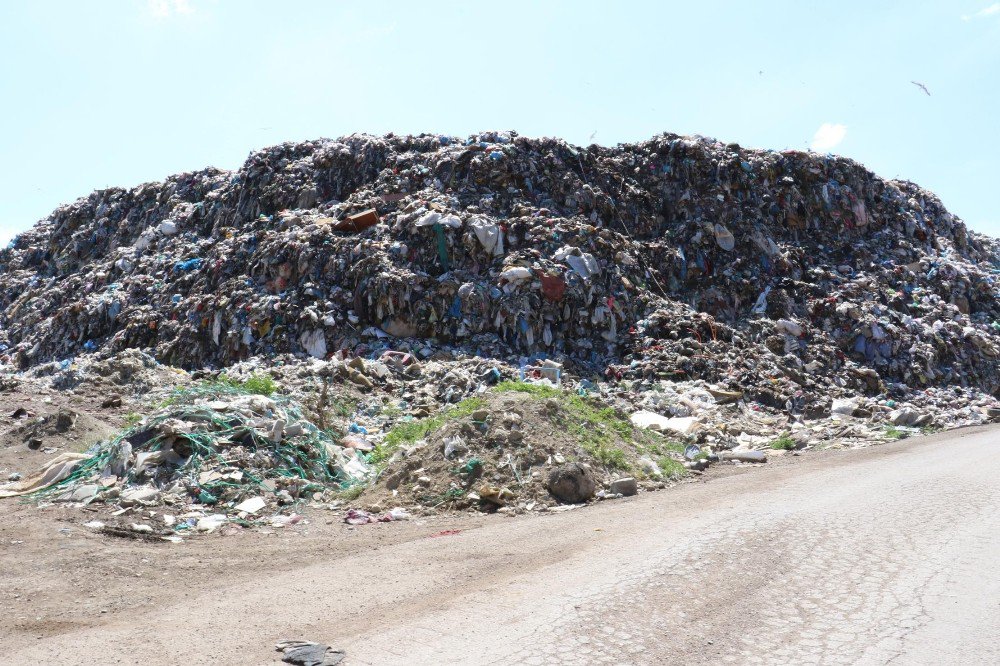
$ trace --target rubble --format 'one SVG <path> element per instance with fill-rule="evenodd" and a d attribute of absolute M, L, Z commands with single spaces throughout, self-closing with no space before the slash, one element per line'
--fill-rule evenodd
<path fill-rule="evenodd" d="M 882 179 L 850 159 L 804 152 L 753 150 L 704 138 L 664 134 L 634 145 L 576 147 L 557 139 L 529 139 L 512 132 L 485 132 L 470 137 L 367 135 L 284 144 L 253 153 L 238 171 L 203 169 L 130 189 L 110 188 L 59 208 L 0 252 L 0 387 L 36 381 L 67 392 L 93 381 L 109 387 L 103 407 L 111 410 L 167 384 L 190 387 L 222 370 L 235 379 L 263 373 L 312 413 L 312 422 L 279 401 L 226 403 L 228 411 L 198 403 L 207 420 L 193 420 L 191 411 L 157 410 L 141 422 L 158 442 L 232 438 L 233 427 L 251 432 L 255 450 L 274 453 L 306 438 L 310 465 L 321 451 L 336 458 L 329 475 L 302 464 L 272 489 L 221 477 L 201 502 L 198 478 L 174 471 L 167 449 L 139 451 L 161 457 L 130 458 L 116 486 L 100 487 L 93 496 L 117 501 L 143 477 L 165 498 L 214 507 L 224 516 L 255 498 L 267 498 L 267 509 L 237 511 L 252 516 L 295 503 L 310 484 L 355 483 L 373 467 L 372 497 L 424 506 L 517 511 L 607 489 L 627 471 L 640 489 L 721 460 L 761 460 L 776 435 L 788 432 L 798 446 L 863 446 L 885 440 L 886 426 L 927 429 L 982 424 L 1000 415 L 1000 242 L 968 230 L 934 195 L 909 182 Z M 539 428 L 604 409 L 619 431 L 601 434 L 603 447 L 568 429 L 542 457 Z M 62 491 L 78 493 L 134 433 L 96 450 Z M 553 391 L 500 411 L 498 387 L 512 381 Z M 567 464 L 592 476 L 593 491 L 565 493 L 548 479 Z M 236 413 L 241 423 L 222 427 Z"/>

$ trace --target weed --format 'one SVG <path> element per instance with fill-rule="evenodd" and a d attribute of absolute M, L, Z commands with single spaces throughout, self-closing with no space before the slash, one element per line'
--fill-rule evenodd
<path fill-rule="evenodd" d="M 141 421 L 143 417 L 139 414 L 135 412 L 131 412 L 125 415 L 124 420 L 125 428 L 130 428 L 136 425 Z"/>
<path fill-rule="evenodd" d="M 204 380 L 183 388 L 177 388 L 163 400 L 153 406 L 154 409 L 160 409 L 188 402 L 194 397 L 215 393 L 224 394 L 254 394 L 268 396 L 274 394 L 278 387 L 275 381 L 268 375 L 256 374 L 243 381 L 239 381 L 229 377 L 223 373 L 214 380 Z"/>
<path fill-rule="evenodd" d="M 494 391 L 502 393 L 505 392 L 514 392 L 525 393 L 544 398 L 559 398 L 565 394 L 560 389 L 542 384 L 536 384 L 525 382 L 508 380 L 500 383 L 494 387 Z"/>
<path fill-rule="evenodd" d="M 625 453 L 621 448 L 608 446 L 602 444 L 596 445 L 588 444 L 584 444 L 584 449 L 593 456 L 596 461 L 610 469 L 626 470 L 630 468 Z"/>
<path fill-rule="evenodd" d="M 790 437 L 786 434 L 772 441 L 769 445 L 771 449 L 780 450 L 793 450 L 797 447 L 797 443 Z"/>
<path fill-rule="evenodd" d="M 334 494 L 334 498 L 346 502 L 351 502 L 357 499 L 363 492 L 366 486 L 362 482 L 351 486 L 339 491 Z"/>
<path fill-rule="evenodd" d="M 666 478 L 670 479 L 675 478 L 679 478 L 687 474 L 687 470 L 682 463 L 668 456 L 662 456 L 657 461 L 658 466 Z"/>
<path fill-rule="evenodd" d="M 242 382 L 231 378 L 224 374 L 221 374 L 218 379 L 218 383 L 226 385 L 244 393 L 268 396 L 272 395 L 278 388 L 276 383 L 270 375 L 262 374 L 255 374 Z"/>
<path fill-rule="evenodd" d="M 884 432 L 884 436 L 889 439 L 895 440 L 904 439 L 910 435 L 905 431 L 899 430 L 896 426 L 890 425 L 885 427 Z"/>
<path fill-rule="evenodd" d="M 368 455 L 368 462 L 378 467 L 384 466 L 393 453 L 402 445 L 415 442 L 426 437 L 430 433 L 440 428 L 449 421 L 462 418 L 484 407 L 486 403 L 481 397 L 471 397 L 433 416 L 423 419 L 406 421 L 395 426 L 386 434 L 385 439 Z"/>

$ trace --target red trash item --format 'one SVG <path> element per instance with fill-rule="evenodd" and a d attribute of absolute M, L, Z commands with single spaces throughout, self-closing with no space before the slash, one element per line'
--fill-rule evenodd
<path fill-rule="evenodd" d="M 380 220 L 375 209 L 369 209 L 364 211 L 354 214 L 334 223 L 332 227 L 335 231 L 355 232 L 359 232 L 369 228 L 378 224 Z"/>

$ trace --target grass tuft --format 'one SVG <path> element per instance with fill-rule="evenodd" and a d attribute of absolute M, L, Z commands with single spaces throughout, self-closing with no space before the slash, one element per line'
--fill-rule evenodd
<path fill-rule="evenodd" d="M 450 421 L 465 417 L 486 406 L 485 400 L 478 397 L 470 397 L 447 409 L 433 416 L 418 420 L 407 421 L 396 425 L 387 433 L 385 439 L 368 455 L 368 462 L 378 467 L 383 466 L 397 449 L 406 444 L 410 444 L 424 438 L 433 431 L 437 430 Z"/>
<path fill-rule="evenodd" d="M 895 426 L 891 425 L 886 426 L 883 433 L 886 438 L 894 440 L 898 440 L 903 439 L 909 436 L 909 433 L 901 430 Z"/>
<path fill-rule="evenodd" d="M 658 466 L 665 477 L 669 479 L 674 479 L 679 478 L 687 474 L 687 470 L 682 463 L 668 456 L 661 456 L 657 461 Z"/>
<path fill-rule="evenodd" d="M 780 450 L 793 450 L 797 448 L 797 442 L 787 435 L 783 435 L 772 441 L 769 446 L 771 449 Z"/>

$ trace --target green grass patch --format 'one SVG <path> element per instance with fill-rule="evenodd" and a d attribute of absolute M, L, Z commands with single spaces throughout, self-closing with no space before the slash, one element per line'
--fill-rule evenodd
<path fill-rule="evenodd" d="M 135 412 L 131 412 L 126 414 L 124 418 L 124 428 L 130 428 L 138 424 L 142 419 L 142 415 Z"/>
<path fill-rule="evenodd" d="M 255 374 L 243 381 L 236 380 L 223 373 L 218 378 L 218 383 L 228 386 L 244 393 L 257 395 L 270 396 L 275 393 L 278 387 L 275 381 L 270 375 L 264 374 Z"/>
<path fill-rule="evenodd" d="M 621 448 L 609 446 L 601 444 L 600 445 L 584 444 L 583 447 L 599 463 L 610 469 L 626 470 L 630 468 L 625 452 Z"/>
<path fill-rule="evenodd" d="M 166 398 L 153 406 L 154 410 L 190 402 L 194 398 L 213 395 L 252 394 L 267 396 L 271 396 L 277 391 L 278 385 L 269 375 L 261 374 L 256 374 L 243 381 L 239 381 L 229 377 L 223 373 L 213 380 L 205 380 L 197 382 L 188 386 L 174 389 Z"/>
<path fill-rule="evenodd" d="M 771 449 L 778 450 L 793 450 L 797 448 L 797 442 L 787 435 L 783 435 L 772 441 L 769 446 Z"/>
<path fill-rule="evenodd" d="M 657 464 L 663 474 L 667 479 L 684 477 L 688 471 L 682 463 L 668 456 L 662 456 L 657 460 Z"/>
<path fill-rule="evenodd" d="M 350 417 L 356 410 L 359 402 L 357 399 L 342 397 L 337 397 L 329 402 L 329 410 L 336 416 L 344 418 Z"/>
<path fill-rule="evenodd" d="M 396 425 L 387 434 L 383 441 L 368 456 L 368 462 L 378 467 L 383 466 L 397 449 L 405 444 L 410 444 L 424 438 L 432 432 L 440 428 L 448 422 L 470 415 L 477 410 L 485 407 L 486 401 L 479 397 L 470 397 L 449 408 L 435 415 L 423 419 L 407 421 Z"/>
<path fill-rule="evenodd" d="M 536 384 L 525 382 L 508 380 L 501 382 L 495 386 L 493 390 L 500 393 L 509 392 L 514 392 L 525 393 L 543 398 L 561 398 L 566 394 L 557 388 L 541 384 Z"/>
<path fill-rule="evenodd" d="M 894 426 L 890 425 L 886 426 L 883 433 L 885 437 L 892 440 L 896 440 L 903 439 L 909 436 L 909 433 L 901 430 Z"/>
<path fill-rule="evenodd" d="M 366 487 L 366 485 L 362 483 L 358 483 L 347 488 L 339 491 L 334 494 L 334 499 L 346 502 L 351 502 L 357 499 L 362 494 Z"/>
<path fill-rule="evenodd" d="M 640 435 L 628 420 L 621 417 L 614 408 L 603 406 L 592 398 L 568 392 L 549 386 L 516 381 L 506 381 L 497 385 L 494 390 L 501 393 L 515 392 L 525 394 L 537 399 L 554 400 L 558 408 L 552 419 L 576 440 L 585 451 L 594 457 L 595 461 L 609 468 L 625 470 L 630 469 L 626 453 L 617 445 L 619 441 L 638 443 Z"/>

